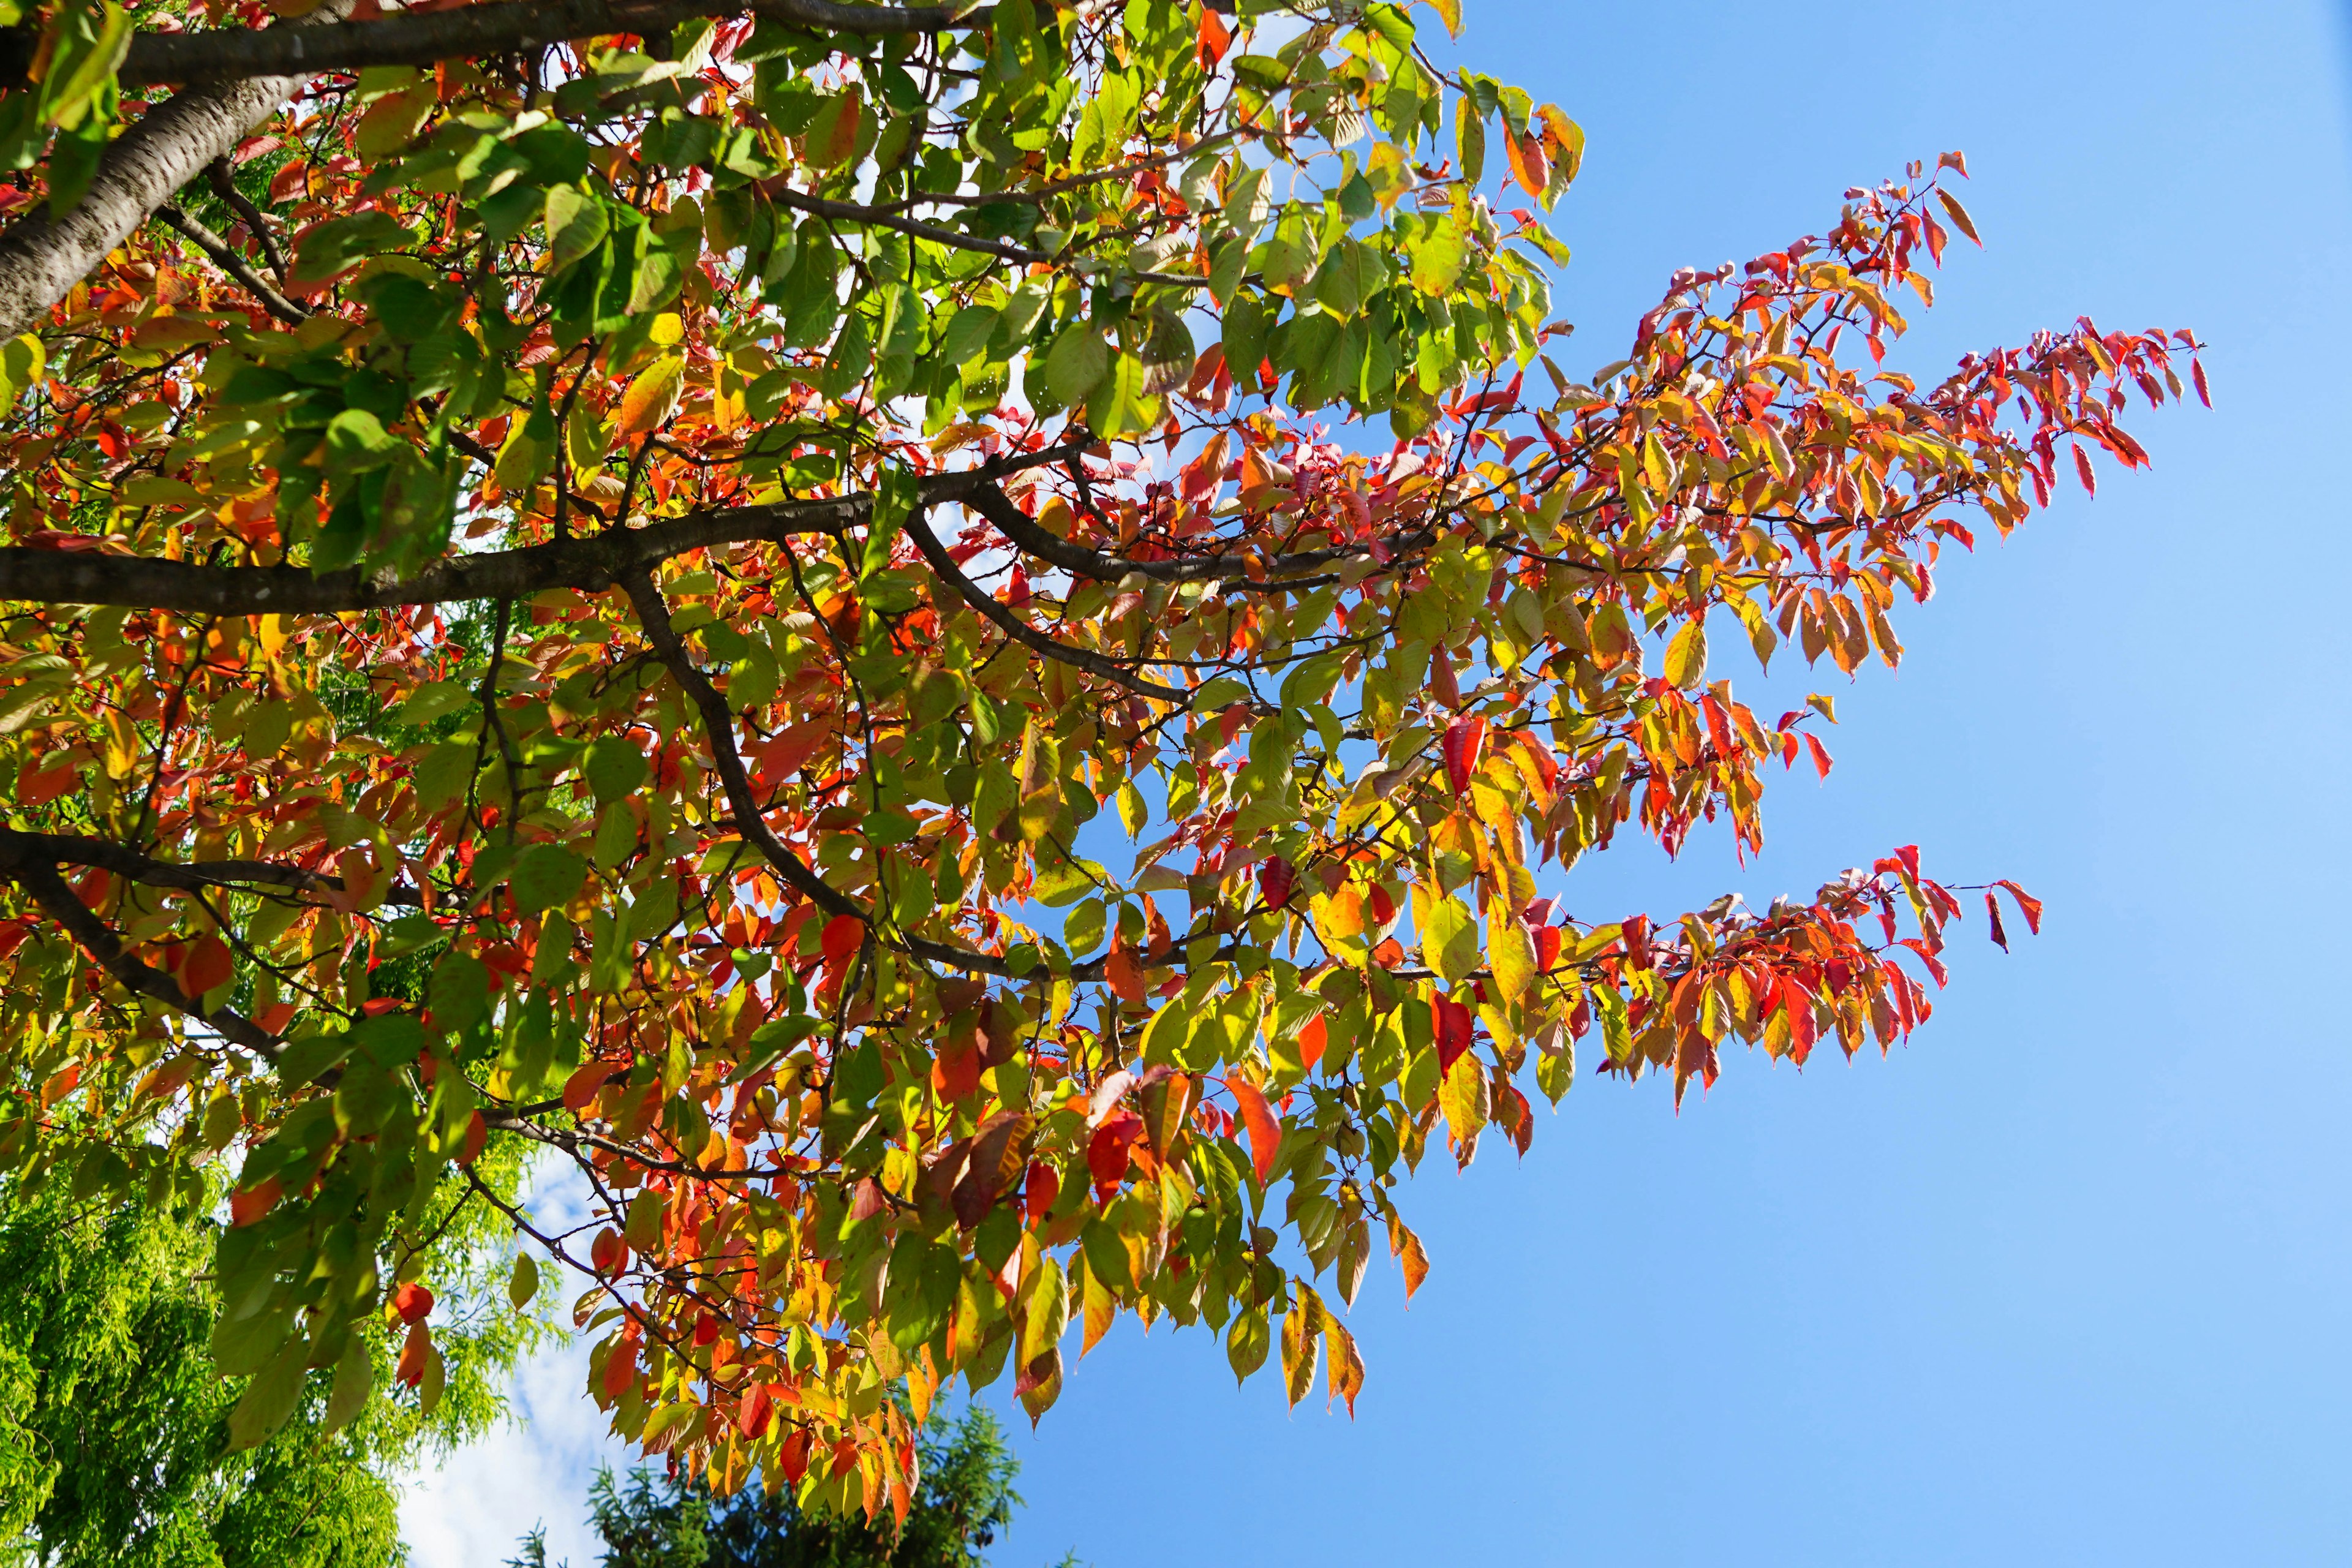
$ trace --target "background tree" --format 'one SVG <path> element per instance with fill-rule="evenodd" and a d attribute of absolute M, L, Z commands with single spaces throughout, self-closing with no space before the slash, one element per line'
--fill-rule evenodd
<path fill-rule="evenodd" d="M 1020 1468 L 991 1411 L 971 1404 L 944 1430 L 928 1429 L 918 1437 L 919 1481 L 904 1521 L 876 1521 L 805 1508 L 789 1489 L 751 1486 L 725 1499 L 712 1496 L 707 1483 L 673 1473 L 661 1479 L 640 1468 L 620 1482 L 608 1469 L 599 1473 L 591 1494 L 591 1515 L 606 1549 L 602 1561 L 611 1568 L 978 1568 L 1022 1500 L 1012 1486 Z M 544 1531 L 533 1532 L 511 1568 L 545 1568 Z"/>
<path fill-rule="evenodd" d="M 247 1441 L 301 1409 L 308 1373 L 358 1379 L 390 1322 L 403 1385 L 438 1387 L 429 1220 L 452 1191 L 503 1215 L 566 1272 L 613 1428 L 728 1494 L 761 1472 L 822 1507 L 912 1508 L 918 1425 L 942 1384 L 1011 1379 L 1033 1417 L 1056 1398 L 1072 1321 L 1089 1346 L 1123 1312 L 1211 1326 L 1244 1377 L 1275 1358 L 1289 1396 L 1355 1397 L 1363 1369 L 1341 1317 L 1383 1236 L 1411 1289 L 1427 1266 L 1394 1193 L 1439 1131 L 1465 1163 L 1490 1129 L 1521 1148 L 1578 1068 L 1713 1081 L 1727 1039 L 1790 1058 L 1890 1041 L 1924 1020 L 1958 899 L 1906 847 L 1765 911 L 1580 912 L 1536 880 L 1633 828 L 1676 852 L 1709 822 L 1753 849 L 1768 765 L 1829 766 L 1810 708 L 1759 713 L 1710 669 L 1710 633 L 1854 669 L 1899 656 L 1893 615 L 1928 597 L 1941 551 L 2019 524 L 2065 468 L 2146 459 L 2117 421 L 2128 393 L 2178 398 L 2187 333 L 2053 331 L 1923 383 L 1881 365 L 1964 210 L 1927 168 L 1848 198 L 1831 229 L 1747 265 L 1679 274 L 1618 358 L 1580 381 L 1556 363 L 1544 218 L 1583 156 L 1575 123 L 1495 78 L 1438 63 L 1398 5 L 1054 0 L 908 9 L 798 0 L 511 0 L 419 16 L 226 4 L 202 15 L 62 0 L 19 32 L 0 270 L 8 460 L 0 945 L 1 1163 L 110 1205 L 194 1196 L 198 1160 L 238 1152 L 216 1274 Z M 494 1142 L 555 1150 L 592 1194 L 582 1228 L 542 1226 L 479 1174 Z"/>
<path fill-rule="evenodd" d="M 287 1424 L 256 1446 L 230 1452 L 230 1420 L 242 1389 L 216 1373 L 212 1349 L 219 1300 L 205 1281 L 217 1232 L 200 1206 L 107 1207 L 79 1201 L 56 1184 L 30 1194 L 12 1184 L 0 1212 L 0 1560 L 55 1568 L 190 1568 L 205 1564 L 281 1563 L 301 1568 L 371 1568 L 402 1560 L 393 1475 L 430 1450 L 444 1450 L 481 1430 L 499 1406 L 499 1378 L 531 1339 L 530 1326 L 509 1312 L 485 1311 L 451 1323 L 442 1338 L 454 1375 L 429 1418 L 378 1399 L 352 1424 L 325 1431 L 326 1388 L 312 1389 Z"/>

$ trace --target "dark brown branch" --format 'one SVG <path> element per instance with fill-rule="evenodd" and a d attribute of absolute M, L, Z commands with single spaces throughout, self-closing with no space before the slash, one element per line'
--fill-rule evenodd
<path fill-rule="evenodd" d="M 275 1063 L 282 1047 L 278 1038 L 231 1007 L 205 1011 L 199 999 L 191 999 L 173 977 L 128 953 L 114 931 L 84 905 L 60 874 L 55 862 L 20 852 L 16 842 L 30 837 L 10 833 L 0 838 L 0 874 L 14 881 L 122 986 L 201 1022 L 225 1038 Z"/>
<path fill-rule="evenodd" d="M 976 611 L 1016 642 L 1036 653 L 1107 679 L 1139 694 L 1183 706 L 1190 705 L 1190 692 L 1141 677 L 1122 664 L 1101 654 L 1064 644 L 1022 621 L 1012 610 L 982 589 L 962 572 L 929 529 L 922 508 L 916 509 L 904 524 L 918 549 L 936 574 Z"/>
<path fill-rule="evenodd" d="M 0 548 L 0 600 L 129 606 L 227 616 L 340 613 L 459 601 L 521 597 L 552 587 L 595 593 L 609 589 L 629 572 L 682 553 L 725 543 L 780 540 L 793 535 L 835 531 L 863 516 L 868 500 L 858 496 L 704 512 L 635 529 L 554 541 L 512 550 L 447 557 L 404 579 L 351 570 L 317 574 L 302 566 L 215 567 L 189 562 L 16 547 Z"/>
<path fill-rule="evenodd" d="M 303 75 L 521 52 L 595 36 L 661 33 L 685 21 L 753 14 L 814 31 L 871 36 L 938 32 L 986 26 L 987 6 L 872 6 L 816 0 L 507 0 L 425 15 L 401 15 L 310 29 L 305 34 L 219 27 L 186 33 L 143 32 L 133 37 L 118 75 L 124 86 L 229 82 L 261 77 Z M 10 83 L 23 79 L 38 30 L 14 27 L 0 48 L 0 69 Z"/>
<path fill-rule="evenodd" d="M 1058 259 L 1055 254 L 904 216 L 888 207 L 812 196 L 793 189 L 780 177 L 761 186 L 775 205 L 838 221 L 875 225 L 952 247 L 979 252 L 1024 265 L 1053 264 Z M 1140 280 L 1183 287 L 1206 287 L 1206 277 L 1173 273 L 1140 272 L 1132 275 Z"/>
<path fill-rule="evenodd" d="M 215 160 L 206 167 L 207 175 L 215 192 L 248 227 L 277 279 L 283 283 L 288 270 L 288 262 L 260 210 L 235 184 L 227 161 L 224 158 Z"/>
<path fill-rule="evenodd" d="M 598 594 L 617 584 L 627 574 L 696 550 L 814 533 L 835 534 L 865 520 L 871 498 L 860 495 L 715 510 L 596 535 L 556 540 L 511 550 L 446 557 L 406 578 L 349 570 L 320 574 L 300 566 L 227 567 L 85 551 L 0 547 L 0 601 L 131 606 L 218 616 L 348 613 L 389 607 L 524 596 L 553 587 Z M 1004 456 L 973 468 L 924 479 L 920 493 L 929 501 L 962 501 L 977 488 L 1009 474 L 1065 460 L 1075 447 L 1060 446 Z"/>
<path fill-rule="evenodd" d="M 0 875 L 16 864 L 68 865 L 94 868 L 144 885 L 192 891 L 223 889 L 278 888 L 298 892 L 341 892 L 344 885 L 341 878 L 275 861 L 236 859 L 191 862 L 165 862 L 114 841 L 80 836 L 26 832 L 0 827 Z M 422 896 L 416 889 L 394 888 L 385 901 L 404 906 L 421 905 Z"/>
<path fill-rule="evenodd" d="M 164 203 L 156 209 L 156 216 L 188 239 L 258 300 L 272 316 L 292 326 L 308 321 L 310 313 L 286 298 L 218 235 L 173 204 Z"/>

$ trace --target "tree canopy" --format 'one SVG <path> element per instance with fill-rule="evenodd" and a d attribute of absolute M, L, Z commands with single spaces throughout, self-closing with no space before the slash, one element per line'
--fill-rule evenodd
<path fill-rule="evenodd" d="M 1271 1361 L 1288 1394 L 1354 1400 L 1365 1370 L 1341 1313 L 1384 1248 L 1412 1289 L 1428 1267 L 1397 1189 L 1439 1134 L 1461 1163 L 1587 1071 L 1711 1083 L 1732 1040 L 1790 1059 L 1890 1043 L 1927 1018 L 1961 898 L 1906 847 L 1761 911 L 1726 900 L 1682 916 L 1584 907 L 1537 882 L 1631 835 L 1754 852 L 1770 770 L 1826 770 L 1827 699 L 1776 716 L 1739 701 L 1714 648 L 1888 665 L 1947 549 L 2018 526 L 2066 471 L 2147 461 L 2120 416 L 2204 387 L 2189 333 L 2067 328 L 1917 379 L 1883 364 L 1965 213 L 1957 155 L 1846 197 L 1828 228 L 1744 265 L 1680 272 L 1608 364 L 1569 374 L 1546 215 L 1577 177 L 1584 135 L 1562 110 L 1450 59 L 1459 4 L 1036 0 L 908 8 L 814 0 L 515 0 L 386 14 L 372 2 L 58 0 L 10 34 L 0 293 L 8 543 L 0 547 L 1 1167 L 91 1204 L 152 1207 L 235 1167 L 215 1269 L 249 1440 L 392 1333 L 401 1385 L 440 1386 L 428 1219 L 459 1194 L 526 1237 L 514 1299 L 557 1268 L 614 1430 L 728 1494 L 756 1474 L 819 1507 L 910 1508 L 919 1425 L 940 1387 L 1006 1377 L 1034 1417 L 1062 1390 L 1066 1328 L 1089 1346 L 1123 1313 L 1210 1327 L 1244 1378 Z M 479 1173 L 494 1144 L 568 1163 L 592 1195 L 583 1228 L 551 1230 Z"/>
<path fill-rule="evenodd" d="M 904 1519 L 875 1521 L 803 1507 L 790 1490 L 748 1488 L 720 1499 L 706 1484 L 674 1470 L 660 1479 L 640 1468 L 624 1479 L 602 1470 L 592 1486 L 589 1514 L 604 1544 L 603 1568 L 982 1568 L 984 1556 L 1022 1500 L 1011 1486 L 1020 1468 L 990 1410 L 969 1404 L 952 1423 L 926 1429 L 917 1438 L 919 1482 Z M 544 1529 L 528 1536 L 509 1568 L 547 1568 Z"/>
<path fill-rule="evenodd" d="M 529 1338 L 517 1319 L 495 1312 L 454 1324 L 443 1336 L 455 1373 L 453 1389 L 426 1418 L 412 1407 L 374 1400 L 358 1421 L 324 1431 L 329 1389 L 312 1388 L 285 1426 L 255 1445 L 231 1449 L 231 1421 L 241 1390 L 216 1374 L 213 1352 L 218 1300 L 204 1282 L 216 1238 L 205 1205 L 105 1207 L 75 1200 L 61 1185 L 0 1194 L 0 1563 L 56 1568 L 209 1568 L 266 1563 L 294 1568 L 375 1568 L 402 1560 L 392 1474 L 434 1447 L 446 1447 L 479 1431 L 499 1405 L 498 1382 Z"/>

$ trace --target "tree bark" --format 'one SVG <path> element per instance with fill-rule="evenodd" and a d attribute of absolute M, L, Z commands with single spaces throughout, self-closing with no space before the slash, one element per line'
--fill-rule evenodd
<path fill-rule="evenodd" d="M 306 74 L 261 76 L 230 85 L 189 89 L 149 111 L 107 148 L 88 192 L 62 219 L 52 221 L 43 211 L 26 216 L 0 237 L 0 339 L 29 331 L 175 193 L 289 100 L 310 79 Z M 317 10 L 284 25 L 287 30 L 340 23 L 354 0 L 326 0 Z M 280 30 L 275 28 L 249 35 L 257 38 Z"/>

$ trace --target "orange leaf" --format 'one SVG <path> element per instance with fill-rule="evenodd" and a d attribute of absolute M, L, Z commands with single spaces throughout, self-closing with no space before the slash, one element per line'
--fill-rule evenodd
<path fill-rule="evenodd" d="M 184 989 L 192 999 L 197 1000 L 233 977 L 233 962 L 229 950 L 217 935 L 208 934 L 198 939 L 192 946 L 181 967 L 181 979 Z"/>
<path fill-rule="evenodd" d="M 1981 247 L 1982 242 L 1970 216 L 1958 200 L 1948 193 L 1939 189 L 1937 193 L 1937 198 L 1957 226 L 1973 242 Z"/>
<path fill-rule="evenodd" d="M 251 1225 L 268 1214 L 282 1196 L 282 1188 L 278 1177 L 271 1175 L 257 1186 L 231 1194 L 230 1205 L 233 1228 Z"/>
<path fill-rule="evenodd" d="M 427 1288 L 414 1282 L 401 1285 L 394 1297 L 393 1307 L 403 1321 L 413 1326 L 424 1321 L 429 1314 L 435 1303 L 435 1294 Z"/>
<path fill-rule="evenodd" d="M 1238 1105 L 1250 1143 L 1253 1164 L 1261 1186 L 1268 1182 L 1281 1139 L 1281 1123 L 1259 1089 L 1244 1079 L 1234 1077 L 1225 1080 Z"/>
<path fill-rule="evenodd" d="M 1297 1038 L 1302 1063 L 1310 1072 L 1319 1062 L 1327 1047 L 1328 1029 L 1325 1015 L 1318 1013 L 1301 1027 Z"/>
<path fill-rule="evenodd" d="M 1232 33 L 1215 9 L 1205 2 L 1202 7 L 1197 46 L 1199 61 L 1204 71 L 1220 62 L 1231 46 Z"/>

